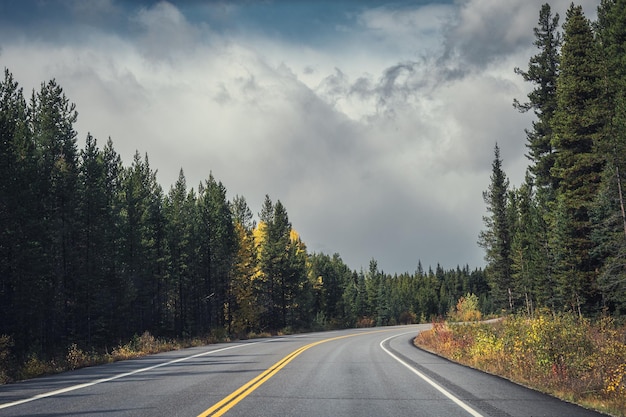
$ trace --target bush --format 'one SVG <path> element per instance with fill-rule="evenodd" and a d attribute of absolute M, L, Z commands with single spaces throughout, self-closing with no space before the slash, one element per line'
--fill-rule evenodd
<path fill-rule="evenodd" d="M 12 360 L 11 349 L 13 346 L 13 337 L 6 335 L 0 335 L 0 385 L 10 382 L 13 379 L 10 377 L 12 368 L 11 365 Z"/>
<path fill-rule="evenodd" d="M 45 375 L 53 374 L 59 372 L 63 367 L 58 366 L 55 361 L 45 361 L 40 359 L 37 354 L 31 353 L 21 368 L 18 373 L 18 379 L 29 379 Z"/>
<path fill-rule="evenodd" d="M 479 301 L 477 296 L 471 292 L 460 298 L 457 303 L 455 308 L 449 313 L 449 319 L 453 321 L 464 322 L 477 321 L 481 320 L 482 316 L 479 307 Z"/>
<path fill-rule="evenodd" d="M 78 347 L 76 343 L 72 343 L 68 349 L 66 356 L 66 360 L 68 368 L 72 370 L 84 367 L 89 366 L 90 362 L 88 355 Z"/>
<path fill-rule="evenodd" d="M 361 328 L 374 327 L 375 322 L 373 318 L 365 316 L 361 318 L 357 321 L 356 326 L 357 328 Z"/>
<path fill-rule="evenodd" d="M 413 324 L 417 322 L 417 318 L 416 314 L 411 311 L 406 311 L 405 309 L 400 315 L 398 320 L 400 324 L 407 325 L 409 324 Z"/>

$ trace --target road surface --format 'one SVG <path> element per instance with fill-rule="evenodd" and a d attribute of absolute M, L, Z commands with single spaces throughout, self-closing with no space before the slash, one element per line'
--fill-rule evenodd
<path fill-rule="evenodd" d="M 412 338 L 428 325 L 415 325 L 369 329 L 357 329 L 297 335 L 219 344 L 154 355 L 143 358 L 88 368 L 0 387 L 0 416 L 274 416 L 373 416 L 479 416 L 506 417 L 539 416 L 597 417 L 601 415 L 516 385 L 504 380 L 453 363 L 415 348 L 411 343 Z"/>

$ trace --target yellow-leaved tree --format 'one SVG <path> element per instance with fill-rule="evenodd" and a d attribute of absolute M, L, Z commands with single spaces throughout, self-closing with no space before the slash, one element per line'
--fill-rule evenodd
<path fill-rule="evenodd" d="M 306 312 L 307 304 L 305 300 L 308 289 L 308 284 L 306 268 L 306 247 L 297 233 L 292 228 L 285 208 L 279 200 L 274 204 L 267 194 L 260 215 L 260 221 L 253 233 L 257 250 L 258 271 L 256 276 L 261 290 L 259 297 L 261 308 L 261 314 L 260 321 L 262 330 L 277 331 L 289 327 L 304 327 L 308 316 Z"/>

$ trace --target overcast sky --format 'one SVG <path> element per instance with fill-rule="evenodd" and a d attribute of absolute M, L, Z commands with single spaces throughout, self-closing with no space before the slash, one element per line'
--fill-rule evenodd
<path fill-rule="evenodd" d="M 511 104 L 515 97 L 523 101 L 530 87 L 514 74 L 514 66 L 527 70 L 529 57 L 537 52 L 532 43 L 542 0 L 421 0 L 392 2 L 344 0 L 250 1 L 222 2 L 212 1 L 12 0 L 0 2 L 0 67 L 7 67 L 27 93 L 54 77 L 78 109 L 79 148 L 90 131 L 103 147 L 109 135 L 127 166 L 136 151 L 147 155 L 166 193 L 175 182 L 182 167 L 189 187 L 195 188 L 212 173 L 227 189 L 230 197 L 244 195 L 254 213 L 259 213 L 265 194 L 283 203 L 294 226 L 311 252 L 338 253 L 352 269 L 366 269 L 371 258 L 387 273 L 414 272 L 420 259 L 425 267 L 439 263 L 446 269 L 467 264 L 472 268 L 484 265 L 483 251 L 476 243 L 486 209 L 481 194 L 488 187 L 495 142 L 500 146 L 504 169 L 515 187 L 521 183 L 526 168 L 524 128 L 530 127 L 531 116 L 518 113 Z M 557 0 L 549 2 L 563 22 L 570 0 Z M 581 0 L 586 15 L 594 21 L 599 0 Z"/>

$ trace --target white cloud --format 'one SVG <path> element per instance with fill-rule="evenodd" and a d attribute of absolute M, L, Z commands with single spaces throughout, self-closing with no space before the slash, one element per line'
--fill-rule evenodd
<path fill-rule="evenodd" d="M 398 9 L 388 6 L 384 6 L 366 10 L 358 16 L 358 21 L 372 38 L 380 42 L 387 48 L 391 48 L 397 52 L 399 48 L 405 52 L 409 51 L 421 55 L 439 47 L 441 42 L 442 31 L 454 13 L 454 5 L 433 4 L 411 8 L 402 8 Z"/>

